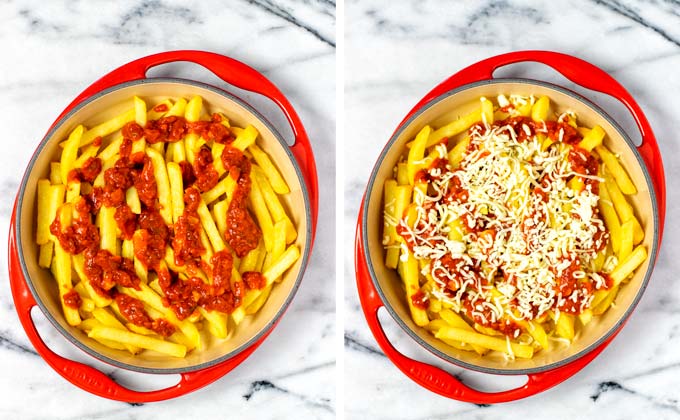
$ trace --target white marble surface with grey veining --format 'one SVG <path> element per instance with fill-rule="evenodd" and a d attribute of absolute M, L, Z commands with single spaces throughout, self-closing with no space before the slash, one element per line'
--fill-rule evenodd
<path fill-rule="evenodd" d="M 135 405 L 104 400 L 81 391 L 52 371 L 33 349 L 16 317 L 8 283 L 6 239 L 12 203 L 23 171 L 35 147 L 59 113 L 82 90 L 105 73 L 129 61 L 152 53 L 177 49 L 195 49 L 212 51 L 236 58 L 263 72 L 288 96 L 304 122 L 315 149 L 321 188 L 320 220 L 334 220 L 335 80 L 335 0 L 229 0 L 195 0 L 49 1 L 0 1 L 0 122 L 4 147 L 0 153 L 0 230 L 3 234 L 0 249 L 0 368 L 0 419 L 162 419 L 185 418 L 332 419 L 336 410 L 334 379 L 335 371 L 334 226 L 328 223 L 319 224 L 314 251 L 300 290 L 276 330 L 247 361 L 218 382 L 185 397 L 161 403 Z M 123 383 L 147 390 L 174 384 L 179 377 L 154 377 L 126 372 L 94 362 L 59 336 L 36 308 L 34 317 L 47 343 L 60 354 L 96 365 Z M 195 78 L 236 92 L 207 71 L 192 65 L 174 64 L 152 70 L 151 74 Z M 274 106 L 251 95 L 243 94 L 290 137 L 290 133 Z"/>
<path fill-rule="evenodd" d="M 347 137 L 345 156 L 345 292 L 345 419 L 577 419 L 594 418 L 601 419 L 680 418 L 680 282 L 675 264 L 680 243 L 677 184 L 680 164 L 680 120 L 676 111 L 680 108 L 680 3 L 672 0 L 576 0 L 553 2 L 510 0 L 461 1 L 457 2 L 426 0 L 393 2 L 384 0 L 350 0 L 346 2 L 345 63 L 345 97 Z M 663 153 L 668 187 L 668 212 L 663 246 L 648 289 L 624 330 L 596 360 L 568 381 L 531 399 L 493 406 L 481 406 L 453 401 L 433 394 L 408 379 L 381 352 L 367 326 L 358 302 L 353 267 L 352 243 L 359 203 L 377 155 L 403 117 L 424 94 L 452 73 L 489 56 L 520 49 L 546 49 L 572 54 L 587 60 L 609 72 L 633 94 L 651 122 Z M 383 312 L 382 323 L 399 349 L 418 360 L 442 364 L 406 336 L 387 314 Z M 474 374 L 451 367 L 447 368 L 467 382 L 487 390 L 506 389 L 523 383 L 524 378 L 503 378 Z M 538 78 L 571 87 L 572 83 L 539 65 L 517 65 L 499 70 L 496 75 Z M 577 88 L 612 113 L 635 138 L 630 119 L 616 102 Z"/>

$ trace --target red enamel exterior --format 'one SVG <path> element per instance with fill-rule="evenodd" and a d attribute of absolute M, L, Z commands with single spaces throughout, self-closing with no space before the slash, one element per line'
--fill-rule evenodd
<path fill-rule="evenodd" d="M 82 389 L 98 396 L 114 400 L 138 403 L 154 402 L 178 397 L 208 385 L 231 371 L 251 355 L 267 337 L 279 321 L 273 325 L 253 344 L 233 357 L 214 366 L 192 372 L 182 373 L 180 381 L 175 385 L 164 389 L 146 392 L 135 391 L 122 386 L 100 371 L 85 364 L 67 359 L 50 350 L 39 335 L 30 313 L 36 302 L 24 278 L 19 259 L 14 226 L 16 207 L 16 200 L 9 232 L 9 277 L 16 309 L 21 323 L 35 349 L 54 370 L 70 382 Z M 291 150 L 301 170 L 309 196 L 311 215 L 311 232 L 310 247 L 313 246 L 318 214 L 318 180 L 312 147 L 301 120 L 288 100 L 274 84 L 254 69 L 232 58 L 209 52 L 185 50 L 165 52 L 141 58 L 120 67 L 101 78 L 86 89 L 69 105 L 55 121 L 52 126 L 82 101 L 101 91 L 122 83 L 146 78 L 146 72 L 151 68 L 162 64 L 179 61 L 193 62 L 206 68 L 230 85 L 266 96 L 277 104 L 286 117 L 296 140 Z"/>
<path fill-rule="evenodd" d="M 552 370 L 528 375 L 528 380 L 523 386 L 505 391 L 492 393 L 484 392 L 469 387 L 447 372 L 437 367 L 406 357 L 395 348 L 384 333 L 378 317 L 378 309 L 384 305 L 371 279 L 367 265 L 361 230 L 363 211 L 359 212 L 355 243 L 355 267 L 358 291 L 363 311 L 371 331 L 379 345 L 386 355 L 401 371 L 418 384 L 435 393 L 456 400 L 480 404 L 501 403 L 525 398 L 542 392 L 566 380 L 578 372 L 602 352 L 624 326 L 625 322 L 604 342 L 581 358 Z M 470 83 L 493 79 L 493 72 L 500 67 L 519 62 L 537 62 L 548 65 L 573 82 L 583 87 L 610 95 L 624 104 L 633 115 L 642 137 L 642 144 L 637 148 L 644 161 L 653 184 L 659 215 L 659 231 L 657 247 L 660 247 L 664 227 L 666 196 L 663 164 L 657 142 L 647 119 L 639 106 L 627 90 L 613 78 L 601 69 L 583 60 L 564 54 L 545 51 L 518 51 L 491 57 L 465 68 L 447 79 L 432 90 L 406 115 L 395 132 L 416 112 L 442 94 Z"/>

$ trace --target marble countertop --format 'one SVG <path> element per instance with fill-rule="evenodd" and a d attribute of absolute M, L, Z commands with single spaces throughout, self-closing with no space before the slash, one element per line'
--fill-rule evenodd
<path fill-rule="evenodd" d="M 674 1 L 639 1 L 607 0 L 551 2 L 509 0 L 454 2 L 419 0 L 392 2 L 385 0 L 347 0 L 345 7 L 345 113 L 348 138 L 345 154 L 345 206 L 344 210 L 345 262 L 345 419 L 446 419 L 450 418 L 563 419 L 680 418 L 680 281 L 672 262 L 680 245 L 680 228 L 676 222 L 680 200 L 673 183 L 680 174 L 680 121 L 675 113 L 680 106 L 677 93 L 680 89 L 680 5 Z M 402 118 L 431 88 L 460 69 L 489 56 L 520 49 L 546 49 L 576 55 L 606 70 L 626 87 L 638 101 L 653 126 L 663 154 L 668 185 L 667 221 L 662 250 L 646 293 L 623 331 L 595 361 L 566 382 L 531 399 L 493 406 L 481 406 L 453 401 L 433 394 L 408 379 L 383 354 L 367 327 L 358 301 L 353 266 L 353 242 L 358 206 L 376 157 Z M 383 309 L 382 321 L 388 335 L 399 349 L 413 358 L 443 366 L 439 360 L 414 344 Z M 501 390 L 522 384 L 526 377 L 491 377 L 448 368 L 469 383 L 487 390 Z M 499 70 L 495 75 L 537 78 L 572 87 L 564 78 L 540 65 L 517 65 Z M 611 112 L 632 133 L 630 119 L 615 102 L 581 89 L 584 93 Z"/>
<path fill-rule="evenodd" d="M 218 52 L 246 62 L 269 77 L 289 98 L 302 118 L 315 149 L 320 183 L 320 220 L 334 220 L 335 56 L 335 1 L 265 0 L 220 1 L 128 0 L 114 2 L 60 1 L 51 2 L 11 0 L 0 2 L 0 116 L 5 146 L 0 154 L 0 229 L 6 239 L 13 198 L 30 155 L 54 119 L 77 94 L 105 73 L 129 61 L 152 53 L 176 49 L 197 49 Z M 317 233 L 314 252 L 299 292 L 275 331 L 248 360 L 225 377 L 203 389 L 179 399 L 155 404 L 134 405 L 104 400 L 80 391 L 51 370 L 33 349 L 16 317 L 7 277 L 6 240 L 0 241 L 0 354 L 0 419 L 60 418 L 67 419 L 95 418 L 99 419 L 240 418 L 282 419 L 286 418 L 329 419 L 335 417 L 335 320 L 334 275 L 334 225 L 321 223 Z M 122 383 L 148 389 L 175 384 L 179 376 L 159 377 L 129 373 L 94 362 L 59 336 L 37 308 L 33 315 L 45 340 L 57 353 L 98 366 Z M 152 70 L 151 76 L 167 75 L 191 78 L 222 86 L 252 101 L 281 128 L 284 120 L 269 103 L 229 87 L 201 67 L 185 64 L 175 64 Z M 282 128 L 285 137 L 290 129 Z"/>

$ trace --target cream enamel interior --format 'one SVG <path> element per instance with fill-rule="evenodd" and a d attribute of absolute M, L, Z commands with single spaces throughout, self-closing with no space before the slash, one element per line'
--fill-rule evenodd
<path fill-rule="evenodd" d="M 129 85 L 105 93 L 70 115 L 49 138 L 37 157 L 27 180 L 18 212 L 17 234 L 21 244 L 20 249 L 29 282 L 36 296 L 53 319 L 68 335 L 86 347 L 85 349 L 120 366 L 136 370 L 169 373 L 173 371 L 186 371 L 213 364 L 219 360 L 225 359 L 244 349 L 268 329 L 280 314 L 296 289 L 300 280 L 299 274 L 306 260 L 310 224 L 302 181 L 293 163 L 286 147 L 282 145 L 267 124 L 240 103 L 210 88 L 189 82 L 148 80 L 143 82 Z M 256 143 L 268 153 L 290 187 L 290 194 L 280 197 L 298 231 L 296 244 L 301 251 L 301 256 L 295 264 L 284 276 L 283 280 L 275 285 L 267 302 L 255 315 L 246 317 L 240 325 L 229 324 L 229 337 L 225 340 L 214 339 L 206 330 L 202 332 L 203 349 L 190 352 L 183 360 L 148 351 L 135 356 L 123 351 L 108 348 L 89 338 L 80 330 L 67 324 L 63 315 L 56 283 L 49 271 L 38 266 L 38 248 L 34 241 L 36 220 L 36 185 L 38 179 L 49 177 L 49 162 L 59 160 L 60 150 L 58 143 L 67 137 L 71 130 L 79 124 L 91 127 L 131 108 L 133 95 L 143 98 L 149 107 L 167 98 L 175 99 L 181 97 L 188 99 L 199 94 L 203 99 L 203 104 L 212 112 L 223 112 L 229 119 L 232 125 L 244 127 L 248 124 L 255 126 L 260 134 Z"/>
<path fill-rule="evenodd" d="M 426 110 L 412 119 L 389 147 L 375 172 L 375 176 L 366 199 L 364 228 L 368 262 L 373 271 L 374 279 L 387 306 L 414 338 L 450 361 L 478 370 L 496 373 L 510 373 L 540 371 L 561 363 L 591 348 L 616 328 L 627 315 L 633 303 L 645 282 L 655 254 L 653 250 L 656 242 L 656 217 L 648 182 L 638 159 L 620 132 L 594 108 L 571 95 L 549 86 L 530 83 L 495 81 L 461 90 L 428 106 Z M 384 180 L 392 177 L 392 170 L 402 154 L 407 150 L 405 144 L 412 140 L 423 126 L 429 124 L 435 129 L 476 109 L 482 96 L 495 99 L 499 93 L 541 96 L 546 95 L 551 99 L 551 110 L 560 113 L 567 110 L 576 112 L 579 124 L 590 127 L 598 123 L 606 132 L 605 145 L 620 156 L 621 161 L 638 189 L 638 194 L 628 197 L 645 232 L 644 244 L 650 257 L 636 272 L 630 282 L 620 289 L 615 306 L 599 317 L 595 317 L 578 335 L 569 347 L 556 343 L 554 348 L 536 353 L 532 360 L 519 359 L 508 361 L 500 355 L 482 357 L 473 352 L 462 351 L 443 343 L 423 328 L 416 326 L 412 320 L 407 304 L 403 284 L 395 270 L 387 269 L 384 263 L 384 252 L 381 242 Z"/>

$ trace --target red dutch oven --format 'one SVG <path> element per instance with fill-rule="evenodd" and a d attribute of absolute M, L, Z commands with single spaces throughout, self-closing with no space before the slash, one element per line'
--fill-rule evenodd
<path fill-rule="evenodd" d="M 291 104 L 276 86 L 256 70 L 234 59 L 213 53 L 197 51 L 173 51 L 148 56 L 126 64 L 106 75 L 82 92 L 59 116 L 37 148 L 24 175 L 15 203 L 9 234 L 9 272 L 12 293 L 19 318 L 34 348 L 56 372 L 75 385 L 93 394 L 110 399 L 131 402 L 149 402 L 174 398 L 196 390 L 222 377 L 248 358 L 267 337 L 283 315 L 298 288 L 311 251 L 316 227 L 318 203 L 317 173 L 311 145 L 301 121 Z M 254 125 L 260 134 L 258 142 L 271 156 L 292 191 L 281 199 L 298 231 L 296 243 L 301 250 L 301 257 L 272 290 L 269 299 L 256 315 L 248 317 L 232 331 L 228 340 L 208 340 L 203 349 L 193 351 L 183 359 L 157 355 L 132 355 L 100 345 L 81 331 L 67 324 L 62 313 L 56 284 L 50 272 L 37 266 L 37 246 L 35 242 L 36 180 L 48 177 L 49 162 L 59 159 L 59 144 L 78 123 L 91 126 L 129 109 L 134 94 L 152 104 L 166 98 L 201 96 L 209 110 L 223 112 L 233 124 L 244 127 L 248 124 Z M 54 327 L 75 345 L 93 357 L 115 366 L 139 372 L 155 374 L 181 374 L 181 379 L 176 385 L 156 391 L 140 392 L 125 388 L 97 369 L 59 356 L 48 348 L 39 335 L 29 312 L 37 304 Z M 149 68 L 176 61 L 193 62 L 206 68 L 230 85 L 265 96 L 278 105 L 291 127 L 295 142 L 290 147 L 271 124 L 250 105 L 224 90 L 207 84 L 189 80 L 170 78 L 146 78 Z"/>
<path fill-rule="evenodd" d="M 429 92 L 404 118 L 383 150 L 371 174 L 358 219 L 355 247 L 355 265 L 360 301 L 370 329 L 385 354 L 404 374 L 425 388 L 451 399 L 481 404 L 505 402 L 523 398 L 539 393 L 571 377 L 595 358 L 613 339 L 623 326 L 641 297 L 649 280 L 662 238 L 665 213 L 665 185 L 663 165 L 658 146 L 650 125 L 638 104 L 622 86 L 604 71 L 583 60 L 564 54 L 542 51 L 520 51 L 492 57 L 472 65 L 455 74 Z M 619 293 L 615 306 L 588 324 L 570 346 L 563 346 L 537 353 L 533 359 L 509 361 L 504 358 L 484 357 L 446 345 L 423 328 L 416 326 L 411 319 L 402 284 L 395 271 L 385 268 L 381 236 L 384 181 L 392 176 L 392 169 L 405 149 L 407 144 L 424 125 L 429 124 L 436 128 L 478 107 L 480 96 L 495 97 L 500 94 L 547 95 L 556 112 L 575 111 L 581 124 L 586 126 L 601 125 L 607 133 L 605 145 L 618 154 L 639 192 L 629 198 L 645 230 L 644 244 L 649 254 L 648 259 Z M 388 339 L 379 321 L 378 309 L 385 308 L 405 332 L 420 345 L 445 361 L 464 368 L 486 373 L 504 375 L 528 375 L 528 380 L 523 386 L 500 392 L 489 393 L 473 389 L 442 369 L 410 358 L 399 352 Z M 536 62 L 546 64 L 580 86 L 607 94 L 621 101 L 633 115 L 641 134 L 643 144 L 636 146 L 614 120 L 592 102 L 576 93 L 556 85 L 529 79 L 494 79 L 493 72 L 500 67 L 519 62 Z"/>

